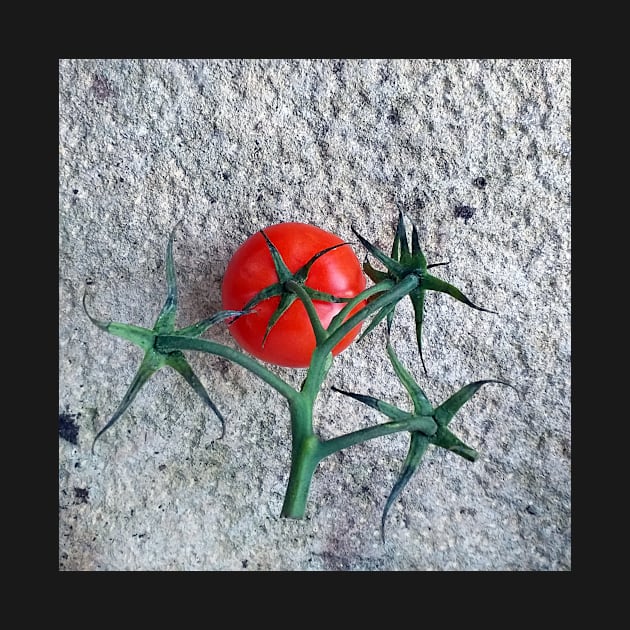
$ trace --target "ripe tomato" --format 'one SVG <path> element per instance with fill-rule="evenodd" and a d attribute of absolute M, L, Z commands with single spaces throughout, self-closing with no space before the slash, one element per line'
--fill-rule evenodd
<path fill-rule="evenodd" d="M 263 345 L 263 340 L 269 320 L 277 307 L 281 297 L 275 296 L 262 301 L 253 308 L 255 312 L 242 316 L 229 325 L 229 331 L 240 346 L 259 359 L 274 364 L 289 367 L 308 367 L 315 345 L 315 338 L 310 321 L 301 301 L 297 299 L 272 327 Z M 258 231 L 240 246 L 229 261 L 223 280 L 222 289 L 223 308 L 239 310 L 263 289 L 279 281 L 269 248 L 262 234 Z M 346 245 L 327 252 L 315 261 L 308 274 L 305 286 L 340 297 L 353 297 L 365 289 L 366 284 L 361 265 L 350 246 Z M 320 251 L 344 241 L 335 235 L 312 225 L 295 222 L 285 222 L 265 228 L 264 232 L 277 249 L 289 270 L 294 273 Z M 344 307 L 344 303 L 334 303 L 314 300 L 314 305 L 324 328 L 328 326 L 333 317 Z M 332 351 L 335 355 L 347 348 L 360 331 L 360 323 L 348 333 Z M 361 302 L 352 312 L 361 308 L 366 302 Z"/>

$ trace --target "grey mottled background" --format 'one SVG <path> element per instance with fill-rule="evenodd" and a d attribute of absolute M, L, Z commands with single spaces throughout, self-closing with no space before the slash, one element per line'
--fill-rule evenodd
<path fill-rule="evenodd" d="M 570 60 L 59 60 L 59 501 L 59 570 L 571 570 L 570 294 L 571 70 Z M 176 373 L 165 370 L 152 379 L 125 416 L 100 440 L 95 457 L 90 454 L 91 440 L 117 406 L 141 360 L 140 349 L 93 327 L 80 306 L 85 289 L 94 315 L 150 327 L 165 298 L 164 255 L 170 229 L 181 219 L 174 247 L 181 302 L 179 324 L 186 325 L 220 309 L 220 280 L 230 255 L 250 234 L 274 222 L 296 220 L 313 223 L 353 241 L 352 225 L 383 248 L 389 248 L 399 208 L 417 224 L 428 262 L 452 261 L 434 272 L 498 315 L 472 310 L 443 294 L 427 296 L 424 355 L 430 376 L 422 375 L 415 346 L 404 347 L 413 332 L 408 301 L 399 310 L 394 341 L 401 358 L 437 404 L 466 383 L 482 378 L 507 378 L 523 392 L 520 400 L 511 389 L 487 385 L 456 416 L 452 429 L 482 453 L 475 464 L 434 448 L 391 511 L 384 545 L 379 538 L 380 514 L 406 452 L 405 435 L 375 440 L 323 461 L 315 475 L 305 520 L 279 519 L 289 466 L 290 437 L 285 400 L 241 368 L 211 356 L 190 353 L 190 361 L 228 419 L 227 435 L 219 441 L 220 425 Z M 353 346 L 337 358 L 326 383 L 408 404 L 384 353 L 381 330 L 367 343 Z M 326 388 L 316 409 L 318 430 L 327 437 L 385 419 Z M 223 326 L 207 333 L 212 339 L 233 344 Z M 278 373 L 298 384 L 305 372 L 278 368 Z"/>

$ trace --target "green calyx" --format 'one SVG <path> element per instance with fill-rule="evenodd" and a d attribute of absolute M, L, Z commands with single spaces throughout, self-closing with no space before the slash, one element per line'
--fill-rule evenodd
<path fill-rule="evenodd" d="M 385 524 L 389 510 L 420 465 L 421 460 L 430 444 L 455 453 L 473 463 L 479 456 L 476 450 L 467 445 L 451 432 L 448 426 L 456 413 L 485 383 L 497 383 L 514 388 L 511 384 L 501 380 L 491 379 L 477 381 L 466 385 L 436 408 L 432 406 L 424 392 L 398 358 L 391 344 L 388 330 L 386 347 L 388 356 L 397 376 L 407 391 L 413 403 L 413 413 L 409 413 L 379 399 L 372 397 L 345 391 L 332 387 L 334 391 L 353 398 L 379 411 L 391 419 L 406 417 L 420 418 L 426 421 L 426 426 L 420 431 L 416 430 L 410 431 L 410 440 L 408 452 L 396 482 L 386 502 L 381 519 L 381 538 L 385 542 Z M 431 429 L 429 423 L 433 423 L 434 429 Z"/>
<path fill-rule="evenodd" d="M 143 360 L 122 401 L 110 419 L 96 435 L 92 444 L 92 454 L 97 439 L 115 423 L 128 408 L 141 389 L 155 372 L 167 365 L 179 373 L 220 420 L 222 426 L 221 439 L 225 432 L 225 419 L 210 398 L 203 385 L 180 350 L 161 351 L 158 343 L 160 336 L 176 335 L 181 337 L 197 338 L 213 325 L 226 319 L 240 316 L 247 311 L 222 311 L 193 325 L 179 330 L 175 330 L 175 325 L 178 297 L 172 249 L 174 236 L 174 229 L 168 241 L 166 260 L 167 294 L 165 303 L 158 316 L 152 329 L 148 329 L 128 324 L 99 320 L 89 315 L 83 294 L 83 307 L 89 319 L 99 328 L 109 333 L 135 343 L 145 351 Z"/>
<path fill-rule="evenodd" d="M 428 264 L 420 245 L 416 224 L 412 224 L 412 232 L 411 249 L 409 245 L 403 214 L 400 212 L 395 236 L 390 256 L 386 255 L 363 237 L 352 227 L 354 233 L 371 255 L 386 268 L 386 272 L 379 270 L 372 266 L 366 256 L 363 266 L 365 273 L 376 283 L 388 279 L 398 283 L 412 273 L 419 278 L 419 285 L 409 293 L 414 313 L 417 346 L 424 371 L 427 372 L 422 352 L 422 329 L 424 317 L 424 304 L 426 290 L 432 290 L 448 294 L 467 305 L 481 311 L 496 313 L 495 311 L 478 306 L 471 301 L 456 287 L 428 273 L 429 268 L 448 264 L 448 262 Z M 388 329 L 392 326 L 396 303 L 379 310 L 358 340 L 369 334 L 385 317 Z"/>
<path fill-rule="evenodd" d="M 298 298 L 299 286 L 308 295 L 309 299 L 335 303 L 348 302 L 353 298 L 341 298 L 328 293 L 316 290 L 306 285 L 306 281 L 311 268 L 319 258 L 329 252 L 350 243 L 341 243 L 324 249 L 313 256 L 294 274 L 288 268 L 279 252 L 262 229 L 261 234 L 265 239 L 271 254 L 278 279 L 278 281 L 262 290 L 243 307 L 244 311 L 250 310 L 263 300 L 273 297 L 279 296 L 280 300 L 278 306 L 269 320 L 262 342 L 263 347 L 271 330 L 281 317 Z"/>

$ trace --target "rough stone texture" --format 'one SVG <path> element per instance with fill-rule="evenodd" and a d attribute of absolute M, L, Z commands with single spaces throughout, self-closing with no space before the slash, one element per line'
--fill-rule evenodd
<path fill-rule="evenodd" d="M 59 64 L 59 417 L 59 566 L 61 570 L 571 570 L 570 177 L 570 60 L 370 60 L 61 60 Z M 246 237 L 272 223 L 295 220 L 311 222 L 356 243 L 350 226 L 388 250 L 399 208 L 417 224 L 428 262 L 452 261 L 434 272 L 498 315 L 475 311 L 443 294 L 428 294 L 424 339 L 428 378 L 421 373 L 413 333 L 408 300 L 399 307 L 394 342 L 401 358 L 437 404 L 465 383 L 482 378 L 503 378 L 517 385 L 522 397 L 499 385 L 485 386 L 457 415 L 451 428 L 482 454 L 475 464 L 434 448 L 390 512 L 385 545 L 379 539 L 380 514 L 406 452 L 406 435 L 377 439 L 325 460 L 316 472 L 304 521 L 279 518 L 289 468 L 290 436 L 285 400 L 243 369 L 213 356 L 189 353 L 190 361 L 228 419 L 227 436 L 219 441 L 220 425 L 177 374 L 165 369 L 152 379 L 129 410 L 89 454 L 92 438 L 114 412 L 142 357 L 139 348 L 94 328 L 80 307 L 84 290 L 95 316 L 151 327 L 165 297 L 164 255 L 169 233 L 180 219 L 174 249 L 181 301 L 179 324 L 184 326 L 220 309 L 220 279 L 231 254 Z M 408 402 L 388 363 L 380 328 L 369 342 L 353 346 L 336 359 L 326 384 L 374 395 L 404 406 Z M 326 437 L 386 420 L 373 410 L 324 389 L 317 410 L 317 429 Z M 298 385 L 306 371 L 277 368 L 277 372 Z M 234 345 L 223 326 L 206 333 L 212 339 Z"/>

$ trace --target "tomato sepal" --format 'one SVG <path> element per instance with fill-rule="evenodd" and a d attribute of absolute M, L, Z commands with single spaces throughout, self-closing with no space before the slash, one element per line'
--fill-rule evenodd
<path fill-rule="evenodd" d="M 424 372 L 427 373 L 422 347 L 422 332 L 424 317 L 425 294 L 428 289 L 448 294 L 458 300 L 475 309 L 496 314 L 496 311 L 477 306 L 454 286 L 428 273 L 428 268 L 449 264 L 445 262 L 428 264 L 420 245 L 417 227 L 412 222 L 411 250 L 409 246 L 403 213 L 399 211 L 399 217 L 390 257 L 360 235 L 353 226 L 353 231 L 370 254 L 385 266 L 386 272 L 374 268 L 367 257 L 363 264 L 364 272 L 375 282 L 380 282 L 387 278 L 399 284 L 409 275 L 416 275 L 419 279 L 418 286 L 408 293 L 413 308 L 417 346 Z M 387 318 L 388 330 L 392 324 L 396 303 L 384 308 L 372 321 L 362 336 L 373 330 L 380 321 Z"/>
<path fill-rule="evenodd" d="M 87 310 L 85 293 L 82 300 L 83 308 L 90 321 L 101 330 L 135 343 L 145 351 L 141 364 L 116 411 L 94 437 L 91 448 L 93 455 L 96 442 L 126 411 L 147 381 L 160 369 L 167 366 L 177 371 L 218 418 L 222 427 L 220 439 L 225 435 L 225 420 L 180 350 L 160 351 L 158 342 L 161 336 L 176 336 L 197 338 L 211 326 L 224 320 L 241 316 L 250 311 L 225 310 L 180 330 L 175 330 L 178 302 L 176 278 L 173 256 L 174 228 L 170 235 L 167 247 L 166 260 L 167 297 L 152 329 L 95 318 Z"/>
<path fill-rule="evenodd" d="M 377 410 L 390 418 L 401 419 L 409 416 L 431 420 L 434 424 L 435 430 L 431 431 L 415 429 L 410 432 L 410 442 L 407 455 L 403 463 L 398 477 L 385 503 L 381 521 L 381 534 L 383 542 L 385 541 L 385 525 L 388 512 L 421 463 L 421 459 L 430 444 L 453 452 L 472 462 L 476 461 L 479 456 L 478 452 L 467 445 L 447 428 L 457 411 L 485 384 L 494 383 L 508 386 L 518 392 L 511 384 L 503 380 L 487 379 L 470 383 L 459 390 L 435 409 L 420 386 L 413 378 L 410 372 L 402 365 L 393 348 L 388 333 L 387 344 L 387 353 L 397 376 L 405 388 L 413 404 L 413 413 L 407 412 L 374 397 L 345 391 L 332 386 L 334 391 L 353 398 Z"/>

